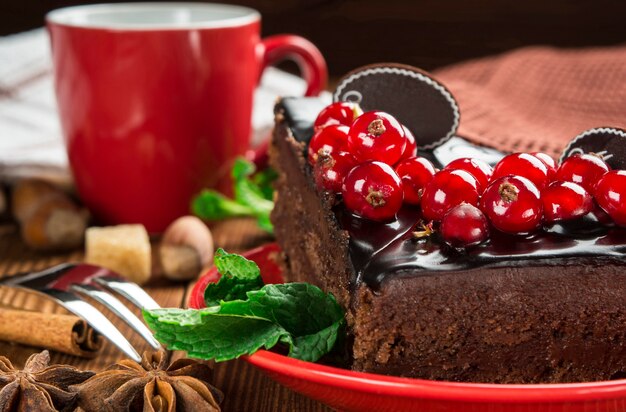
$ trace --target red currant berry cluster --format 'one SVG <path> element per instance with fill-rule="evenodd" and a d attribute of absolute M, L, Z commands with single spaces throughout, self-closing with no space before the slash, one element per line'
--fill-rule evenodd
<path fill-rule="evenodd" d="M 318 189 L 341 194 L 346 207 L 355 214 L 373 220 L 383 221 L 392 220 L 404 202 L 419 204 L 423 187 L 435 174 L 435 167 L 425 159 L 419 160 L 415 157 L 417 150 L 416 140 L 409 130 L 397 121 L 393 116 L 381 111 L 362 112 L 358 105 L 348 102 L 339 102 L 330 105 L 320 112 L 314 124 L 314 134 L 309 144 L 308 161 L 313 167 L 313 174 Z"/>
<path fill-rule="evenodd" d="M 598 156 L 591 154 L 575 155 L 567 159 L 558 167 L 551 157 L 543 153 L 515 153 L 504 157 L 492 170 L 488 166 L 475 159 L 460 159 L 451 163 L 441 172 L 437 173 L 425 188 L 422 203 L 423 218 L 441 221 L 440 232 L 444 241 L 456 247 L 474 245 L 488 239 L 490 227 L 509 234 L 529 234 L 539 229 L 545 224 L 577 219 L 591 213 L 597 214 L 606 213 L 616 224 L 626 226 L 626 172 L 614 171 Z M 454 182 L 448 177 L 438 177 L 445 172 L 453 170 L 467 172 L 473 176 L 476 186 L 472 186 L 472 180 L 465 177 L 462 184 L 458 176 Z"/>
<path fill-rule="evenodd" d="M 313 167 L 316 185 L 321 190 L 341 194 L 346 208 L 357 215 L 373 220 L 384 221 L 392 220 L 404 203 L 421 207 L 422 218 L 437 223 L 443 240 L 455 247 L 467 247 L 486 241 L 492 228 L 511 234 L 528 234 L 540 229 L 542 225 L 580 218 L 592 212 L 601 221 L 626 226 L 626 171 L 612 171 L 602 158 L 593 154 L 582 154 L 571 156 L 558 165 L 549 155 L 542 153 L 516 153 L 505 156 L 493 169 L 482 160 L 465 158 L 455 160 L 439 172 L 427 158 L 417 156 L 417 144 L 411 132 L 390 115 L 381 111 L 362 112 L 355 103 L 339 102 L 329 106 L 321 112 L 315 123 L 315 133 L 309 146 L 308 159 Z"/>

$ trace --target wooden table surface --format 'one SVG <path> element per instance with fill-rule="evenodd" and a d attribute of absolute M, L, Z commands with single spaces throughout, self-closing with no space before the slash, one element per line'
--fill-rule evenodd
<path fill-rule="evenodd" d="M 329 409 L 323 405 L 293 392 L 279 385 L 245 362 L 240 360 L 216 364 L 213 384 L 224 392 L 225 399 L 222 405 L 224 411 L 325 411 Z M 0 277 L 22 272 L 38 270 L 67 261 L 81 261 L 82 251 L 63 254 L 45 254 L 32 252 L 26 248 L 20 240 L 16 226 L 9 225 L 0 225 Z M 254 221 L 246 219 L 238 219 L 218 223 L 212 226 L 216 247 L 221 247 L 232 252 L 241 252 L 270 241 L 272 239 L 256 228 Z M 144 288 L 162 307 L 184 307 L 192 284 L 173 283 L 158 276 Z M 31 294 L 6 288 L 0 288 L 0 306 L 9 306 L 53 313 L 65 313 L 64 309 L 52 302 Z M 123 354 L 107 341 L 98 356 L 90 360 L 52 352 L 52 363 L 61 363 L 74 365 L 82 369 L 101 370 L 123 358 Z M 29 355 L 42 349 L 0 342 L 0 354 L 8 357 L 20 369 Z M 109 317 L 139 351 L 148 349 L 148 345 L 116 317 Z"/>

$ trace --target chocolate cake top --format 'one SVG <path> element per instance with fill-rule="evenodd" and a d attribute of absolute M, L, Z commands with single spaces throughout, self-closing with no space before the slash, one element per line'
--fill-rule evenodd
<path fill-rule="evenodd" d="M 507 267 L 518 266 L 583 264 L 594 258 L 596 264 L 621 263 L 626 252 L 626 230 L 619 228 L 602 226 L 593 216 L 571 223 L 556 224 L 531 236 L 523 237 L 513 235 L 499 234 L 493 239 L 469 251 L 461 252 L 445 245 L 436 236 L 426 240 L 416 239 L 412 234 L 420 220 L 419 209 L 405 207 L 399 212 L 397 220 L 387 223 L 365 222 L 360 218 L 346 212 L 341 208 L 337 208 L 336 213 L 340 226 L 350 233 L 350 255 L 360 282 L 364 282 L 374 289 L 378 288 L 387 276 L 398 274 L 405 275 L 409 273 L 423 275 L 444 271 L 455 271 L 479 267 Z M 313 132 L 313 123 L 317 115 L 325 105 L 322 100 L 314 98 L 284 98 L 275 109 L 285 117 L 295 139 L 307 144 Z M 626 161 L 625 145 L 619 146 L 625 137 L 618 129 L 616 133 L 602 128 L 584 133 L 574 139 L 563 155 L 567 156 L 581 151 L 598 153 L 604 151 L 611 156 L 607 160 L 617 167 Z M 431 151 L 420 149 L 419 154 L 439 158 Z M 465 140 L 464 145 L 473 145 Z"/>

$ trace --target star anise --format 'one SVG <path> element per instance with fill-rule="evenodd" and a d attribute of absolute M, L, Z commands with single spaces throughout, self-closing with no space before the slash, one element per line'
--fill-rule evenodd
<path fill-rule="evenodd" d="M 50 357 L 48 351 L 44 350 L 40 353 L 31 355 L 28 359 L 23 370 L 16 370 L 6 357 L 0 356 L 0 412 L 17 411 L 65 411 L 72 410 L 76 402 L 77 395 L 68 389 L 69 385 L 78 384 L 93 376 L 93 372 L 79 370 L 67 365 L 55 365 L 49 366 Z"/>
<path fill-rule="evenodd" d="M 202 411 L 220 411 L 219 405 L 223 396 L 221 392 L 209 384 L 212 374 L 210 367 L 204 363 L 189 359 L 177 360 L 168 366 L 168 357 L 164 351 L 144 353 L 140 364 L 130 360 L 121 361 L 79 385 L 72 387 L 79 395 L 79 406 L 86 411 L 143 411 L 147 412 Z"/>

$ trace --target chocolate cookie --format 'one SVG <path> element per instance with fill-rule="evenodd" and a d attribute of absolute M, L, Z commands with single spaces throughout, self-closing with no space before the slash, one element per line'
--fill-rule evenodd
<path fill-rule="evenodd" d="M 459 125 L 460 114 L 458 105 L 451 93 L 440 83 L 427 73 L 412 66 L 396 64 L 375 64 L 361 67 L 349 73 L 340 80 L 334 95 L 334 101 L 354 101 L 359 103 L 364 111 L 379 110 L 391 113 L 414 134 L 420 148 L 431 149 L 440 145 L 454 135 Z"/>

